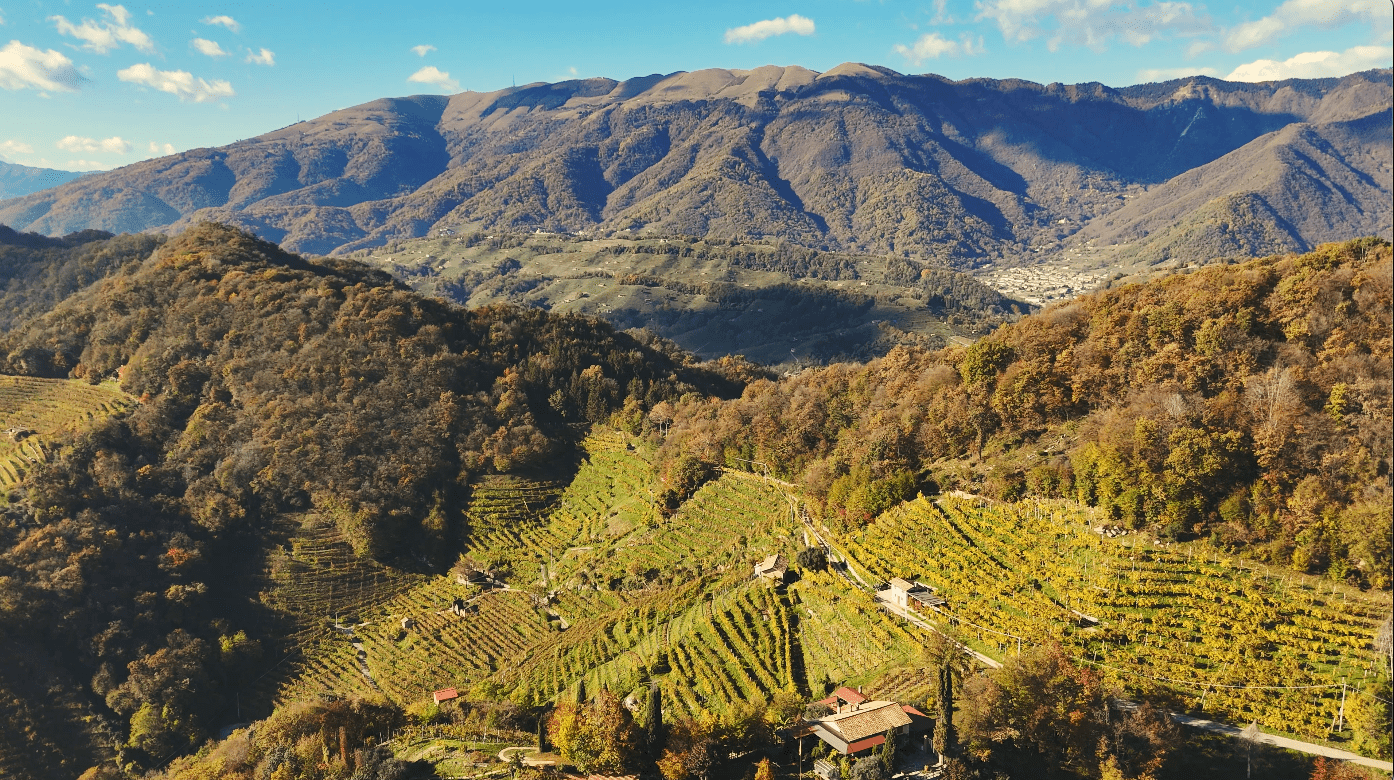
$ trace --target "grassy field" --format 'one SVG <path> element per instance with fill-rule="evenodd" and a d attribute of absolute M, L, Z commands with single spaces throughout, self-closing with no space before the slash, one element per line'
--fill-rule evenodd
<path fill-rule="evenodd" d="M 0 502 L 21 481 L 34 464 L 47 461 L 55 442 L 62 437 L 76 432 L 102 418 L 122 411 L 133 402 L 111 382 L 93 385 L 77 380 L 60 380 L 13 376 L 0 376 Z"/>
<path fill-rule="evenodd" d="M 1272 573 L 1200 545 L 1166 545 L 1132 535 L 1112 540 L 1090 531 L 1092 513 L 1064 502 L 1005 504 L 946 496 L 932 502 L 922 498 L 891 511 L 845 541 L 850 553 L 876 577 L 911 577 L 936 588 L 948 599 L 947 614 L 939 620 L 953 625 L 975 648 L 1000 659 L 1016 651 L 1018 637 L 1025 646 L 1056 640 L 1119 684 L 1140 693 L 1161 688 L 1183 698 L 1187 706 L 1239 722 L 1255 721 L 1271 730 L 1314 738 L 1327 737 L 1340 704 L 1342 680 L 1356 693 L 1380 663 L 1371 645 L 1378 624 L 1390 615 L 1389 595 L 1365 593 L 1330 581 L 1289 573 Z"/>

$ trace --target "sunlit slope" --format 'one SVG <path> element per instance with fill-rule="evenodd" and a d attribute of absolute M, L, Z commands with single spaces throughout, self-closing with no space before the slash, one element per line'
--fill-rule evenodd
<path fill-rule="evenodd" d="M 1158 685 L 1182 695 L 1193 706 L 1232 720 L 1310 736 L 1324 736 L 1340 706 L 1343 680 L 1353 696 L 1379 663 L 1372 643 L 1378 624 L 1390 615 L 1389 595 L 1364 593 L 1341 584 L 1285 572 L 1269 572 L 1197 544 L 1163 546 L 1133 535 L 1111 540 L 1090 530 L 1093 514 L 1062 502 L 1003 504 L 943 496 L 934 502 L 921 498 L 889 512 L 846 540 L 850 553 L 876 576 L 912 577 L 941 590 L 962 634 L 981 650 L 1000 658 L 1015 651 L 1018 636 L 1024 644 L 1060 641 L 1078 657 L 1135 691 Z"/>
<path fill-rule="evenodd" d="M 112 383 L 93 385 L 83 381 L 46 379 L 15 376 L 0 376 L 0 495 L 17 485 L 37 463 L 46 462 L 51 453 L 50 447 L 56 439 L 79 430 L 102 418 L 123 411 L 132 401 Z"/>
<path fill-rule="evenodd" d="M 452 577 L 434 577 L 357 611 L 354 629 L 319 630 L 317 641 L 307 643 L 297 677 L 279 691 L 282 699 L 322 692 L 344 694 L 377 690 L 402 703 L 421 700 L 437 689 L 456 686 L 477 697 L 540 703 L 571 695 L 578 683 L 628 694 L 657 681 L 671 707 L 692 714 L 725 712 L 733 702 L 789 691 L 807 695 L 834 681 L 868 681 L 918 659 L 920 638 L 877 611 L 867 595 L 854 592 L 832 574 L 813 575 L 780 590 L 752 577 L 753 562 L 775 552 L 791 560 L 804 541 L 795 502 L 782 487 L 748 474 L 727 472 L 702 487 L 670 517 L 662 517 L 650 502 L 658 480 L 641 441 L 616 432 L 590 436 L 579 471 L 565 488 L 544 481 L 492 478 L 475 485 L 465 513 L 469 529 L 468 559 L 506 582 L 506 589 L 463 584 Z M 462 615 L 451 609 L 458 598 L 466 605 Z"/>

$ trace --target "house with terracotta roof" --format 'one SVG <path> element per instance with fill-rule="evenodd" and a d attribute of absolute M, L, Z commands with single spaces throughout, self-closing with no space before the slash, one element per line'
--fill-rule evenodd
<path fill-rule="evenodd" d="M 908 733 L 912 718 L 905 708 L 893 701 L 868 701 L 848 688 L 847 693 L 863 700 L 855 703 L 840 703 L 832 714 L 809 721 L 807 725 L 812 732 L 842 755 L 854 755 L 865 752 L 885 743 L 887 739 L 899 734 Z"/>

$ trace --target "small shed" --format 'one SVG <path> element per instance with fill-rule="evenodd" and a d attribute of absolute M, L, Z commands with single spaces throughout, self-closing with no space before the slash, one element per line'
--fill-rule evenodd
<path fill-rule="evenodd" d="M 891 603 L 903 609 L 922 611 L 927 608 L 937 610 L 945 604 L 946 600 L 931 588 L 918 582 L 913 582 L 898 577 L 890 580 L 889 594 Z"/>
<path fill-rule="evenodd" d="M 458 698 L 458 692 L 456 688 L 448 688 L 444 689 L 433 691 L 433 700 L 438 705 L 444 702 L 456 699 Z"/>
<path fill-rule="evenodd" d="M 401 626 L 402 630 L 409 630 L 415 627 L 415 621 L 409 617 L 405 617 L 401 619 Z"/>
<path fill-rule="evenodd" d="M 787 573 L 788 565 L 781 555 L 774 554 L 764 558 L 754 566 L 754 577 L 782 583 Z"/>

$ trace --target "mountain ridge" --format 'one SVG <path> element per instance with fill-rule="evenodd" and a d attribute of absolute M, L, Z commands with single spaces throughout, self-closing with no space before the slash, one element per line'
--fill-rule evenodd
<path fill-rule="evenodd" d="M 300 252 L 343 254 L 445 229 L 672 235 L 724 238 L 775 237 L 818 249 L 900 255 L 968 268 L 991 262 L 1019 263 L 1034 248 L 1053 256 L 1086 225 L 1127 205 L 1127 201 L 1299 122 L 1321 127 L 1370 116 L 1387 107 L 1391 70 L 1369 71 L 1341 78 L 1241 84 L 1200 77 L 1115 89 L 1100 84 L 1042 85 L 1018 79 L 952 81 L 937 75 L 906 76 L 886 68 L 847 63 L 820 74 L 797 66 L 653 74 L 621 81 L 599 78 L 525 85 L 492 92 L 379 99 L 219 148 L 199 149 L 87 177 L 57 189 L 0 202 L 0 221 L 21 230 L 58 234 L 89 227 L 112 231 L 177 231 L 206 219 L 236 225 Z M 1364 231 L 1345 222 L 1301 235 L 1301 246 L 1360 235 Z M 1380 194 L 1381 148 L 1371 163 L 1356 166 Z M 1356 145 L 1361 160 L 1371 157 L 1370 140 Z"/>

